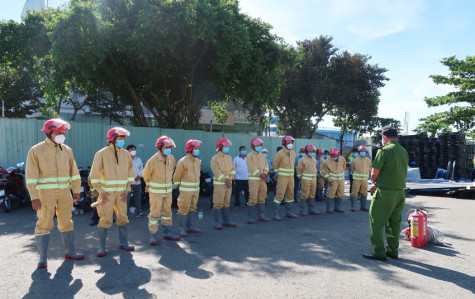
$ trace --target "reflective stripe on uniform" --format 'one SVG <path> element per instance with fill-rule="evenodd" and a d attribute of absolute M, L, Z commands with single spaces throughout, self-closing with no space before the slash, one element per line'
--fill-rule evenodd
<path fill-rule="evenodd" d="M 162 187 L 166 188 L 167 187 L 172 187 L 172 183 L 162 184 L 151 182 L 149 182 L 148 185 L 154 187 L 160 187 L 158 188 Z"/>
<path fill-rule="evenodd" d="M 158 220 L 149 220 L 149 223 L 153 225 L 158 225 Z"/>
<path fill-rule="evenodd" d="M 302 173 L 301 178 L 303 180 L 315 180 L 316 178 L 316 174 L 314 174 Z"/>
<path fill-rule="evenodd" d="M 165 194 L 173 192 L 171 188 L 163 190 L 164 189 L 156 189 L 149 187 L 148 191 L 151 193 L 161 194 Z"/>
<path fill-rule="evenodd" d="M 164 220 L 169 220 L 172 218 L 170 217 L 166 217 L 162 216 L 161 219 Z"/>
<path fill-rule="evenodd" d="M 36 189 L 40 190 L 41 189 L 68 189 L 70 188 L 70 184 L 45 184 L 41 185 L 37 185 Z"/>
<path fill-rule="evenodd" d="M 128 183 L 130 179 L 128 180 L 120 180 L 110 181 L 98 179 L 91 179 L 91 183 L 100 183 L 104 185 L 115 185 L 126 184 Z"/>
<path fill-rule="evenodd" d="M 343 180 L 344 178 L 344 172 L 336 174 L 334 173 L 330 173 L 329 175 L 332 181 L 333 180 Z"/>
<path fill-rule="evenodd" d="M 37 184 L 38 183 L 38 179 L 27 179 L 26 182 L 26 184 Z"/>
<path fill-rule="evenodd" d="M 184 191 L 193 192 L 198 191 L 201 189 L 198 187 L 196 188 L 180 188 L 180 191 Z"/>
<path fill-rule="evenodd" d="M 216 185 L 225 185 L 225 182 L 213 181 L 213 184 Z"/>
<path fill-rule="evenodd" d="M 49 178 L 41 178 L 37 179 L 37 182 L 40 183 L 59 182 L 65 182 L 73 180 L 70 178 L 72 177 L 53 177 Z"/>
<path fill-rule="evenodd" d="M 259 177 L 248 177 L 248 180 L 261 180 L 261 178 Z"/>
<path fill-rule="evenodd" d="M 105 192 L 121 192 L 126 191 L 126 187 L 122 187 L 110 188 L 104 188 L 106 187 L 102 188 Z"/>
<path fill-rule="evenodd" d="M 75 180 L 79 180 L 81 178 L 80 175 L 74 175 L 76 176 L 71 177 L 71 181 Z"/>
<path fill-rule="evenodd" d="M 220 176 L 216 178 L 216 180 L 220 180 L 224 178 L 225 177 L 224 174 L 221 174 Z"/>
<path fill-rule="evenodd" d="M 180 182 L 181 185 L 188 186 L 199 186 L 199 182 L 194 183 L 186 182 L 182 182 L 184 181 Z"/>
<path fill-rule="evenodd" d="M 369 176 L 369 172 L 368 174 L 363 174 L 353 173 L 353 179 L 356 180 L 368 180 Z"/>

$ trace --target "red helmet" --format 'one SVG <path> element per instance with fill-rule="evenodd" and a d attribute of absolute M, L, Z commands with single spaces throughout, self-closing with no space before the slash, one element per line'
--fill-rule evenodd
<path fill-rule="evenodd" d="M 317 151 L 316 150 L 315 148 L 312 144 L 308 144 L 308 146 L 307 144 L 304 150 L 306 153 L 313 152 Z"/>
<path fill-rule="evenodd" d="M 224 137 L 222 137 L 218 139 L 216 144 L 216 148 L 218 149 L 222 149 L 222 148 L 231 146 L 232 144 L 230 140 Z"/>
<path fill-rule="evenodd" d="M 176 148 L 176 146 L 174 142 L 170 137 L 166 136 L 162 136 L 157 139 L 155 146 L 160 149 L 164 146 L 171 146 L 174 148 Z"/>
<path fill-rule="evenodd" d="M 67 122 L 61 119 L 57 118 L 53 118 L 53 119 L 48 120 L 44 123 L 43 128 L 41 131 L 49 135 L 52 131 L 57 131 L 61 133 L 66 133 L 67 130 L 70 129 L 70 124 Z"/>
<path fill-rule="evenodd" d="M 300 148 L 299 153 L 305 153 L 306 151 L 306 147 L 304 148 Z"/>
<path fill-rule="evenodd" d="M 367 152 L 368 151 L 366 146 L 365 145 L 361 145 L 358 147 L 358 151 L 361 152 Z"/>
<path fill-rule="evenodd" d="M 263 145 L 263 141 L 260 139 L 256 137 L 252 139 L 251 142 L 251 148 L 253 148 L 260 145 L 261 146 Z"/>
<path fill-rule="evenodd" d="M 320 148 L 316 149 L 317 156 L 319 154 L 323 154 L 324 152 L 324 150 Z"/>
<path fill-rule="evenodd" d="M 107 141 L 110 142 L 114 141 L 115 138 L 120 136 L 127 137 L 125 136 L 130 136 L 130 132 L 127 130 L 123 128 L 119 127 L 112 127 L 107 133 Z"/>
<path fill-rule="evenodd" d="M 288 135 L 289 136 L 284 136 L 282 139 L 282 145 L 284 145 L 285 147 L 286 143 L 284 142 L 289 141 L 293 141 L 293 142 L 295 141 L 294 138 Z"/>
<path fill-rule="evenodd" d="M 340 153 L 340 151 L 336 148 L 332 148 L 330 151 L 330 156 L 333 158 L 338 157 Z"/>
<path fill-rule="evenodd" d="M 192 140 L 187 141 L 185 146 L 186 152 L 190 152 L 196 147 L 200 147 L 202 143 L 201 141 L 194 139 L 190 139 Z"/>

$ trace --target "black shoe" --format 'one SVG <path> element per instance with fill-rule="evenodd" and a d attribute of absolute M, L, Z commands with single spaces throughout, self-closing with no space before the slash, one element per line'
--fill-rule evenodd
<path fill-rule="evenodd" d="M 98 221 L 91 221 L 89 225 L 90 226 L 94 226 L 98 225 Z"/>
<path fill-rule="evenodd" d="M 363 257 L 368 259 L 375 260 L 384 261 L 387 259 L 384 257 L 380 257 L 376 256 L 371 253 L 367 254 L 363 254 Z"/>
<path fill-rule="evenodd" d="M 398 259 L 398 256 L 396 255 L 392 255 L 388 253 L 386 253 L 386 256 L 392 259 Z"/>

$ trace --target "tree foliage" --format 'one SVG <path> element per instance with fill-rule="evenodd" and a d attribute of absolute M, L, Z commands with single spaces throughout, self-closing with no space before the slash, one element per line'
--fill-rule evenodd
<path fill-rule="evenodd" d="M 346 51 L 335 56 L 332 60 L 335 76 L 334 75 L 336 94 L 339 102 L 331 113 L 334 117 L 333 121 L 336 126 L 340 127 L 340 148 L 342 149 L 344 135 L 348 132 L 359 132 L 377 115 L 380 95 L 379 88 L 384 87 L 384 81 L 389 79 L 383 75 L 387 70 L 376 65 L 368 64 L 370 57 L 359 54 L 351 54 Z"/>
<path fill-rule="evenodd" d="M 453 86 L 456 90 L 445 95 L 431 98 L 424 98 L 428 107 L 436 107 L 445 105 L 449 106 L 449 110 L 434 114 L 420 120 L 424 122 L 416 128 L 416 131 L 426 133 L 433 135 L 454 129 L 463 131 L 475 137 L 475 56 L 469 56 L 464 60 L 457 59 L 456 56 L 446 58 L 442 59 L 442 64 L 448 67 L 450 71 L 449 75 L 445 76 L 441 75 L 431 75 L 430 78 L 437 84 L 445 84 Z"/>
<path fill-rule="evenodd" d="M 278 80 L 279 50 L 277 38 L 269 32 L 270 26 L 240 13 L 236 1 L 227 0 L 153 1 L 102 0 L 98 1 L 74 1 L 70 9 L 57 20 L 51 36 L 54 56 L 63 71 L 75 76 L 78 82 L 92 82 L 94 87 L 107 89 L 123 103 L 132 106 L 136 122 L 141 125 L 148 125 L 146 118 L 149 112 L 160 127 L 181 128 L 194 128 L 198 126 L 201 108 L 211 101 L 229 99 L 240 102 L 257 116 L 275 96 Z"/>
<path fill-rule="evenodd" d="M 331 44 L 332 38 L 327 36 L 321 36 L 312 40 L 307 40 L 297 43 L 298 47 L 295 48 L 288 46 L 283 49 L 285 54 L 281 70 L 281 80 L 282 84 L 279 98 L 273 108 L 274 113 L 279 119 L 279 127 L 285 134 L 289 134 L 296 137 L 303 137 L 312 138 L 319 122 L 337 105 L 337 100 L 334 94 L 333 69 L 330 61 L 338 50 Z"/>

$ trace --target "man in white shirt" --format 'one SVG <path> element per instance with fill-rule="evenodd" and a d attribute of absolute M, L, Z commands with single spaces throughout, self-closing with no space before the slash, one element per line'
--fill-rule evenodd
<path fill-rule="evenodd" d="M 133 163 L 135 179 L 131 186 L 131 192 L 129 192 L 127 203 L 129 208 L 131 201 L 131 196 L 134 195 L 135 207 L 135 213 L 136 217 L 147 217 L 146 213 L 143 213 L 141 208 L 142 192 L 142 187 L 141 180 L 143 169 L 143 165 L 142 161 L 136 154 L 136 149 L 135 145 L 127 145 L 127 149 L 131 155 L 132 161 Z"/>
<path fill-rule="evenodd" d="M 248 171 L 246 160 L 247 151 L 245 146 L 239 146 L 239 155 L 234 158 L 234 163 L 236 170 L 236 177 L 234 183 L 234 199 L 235 197 L 234 205 L 234 209 L 238 209 L 240 205 L 240 193 L 244 190 L 245 199 L 247 204 L 249 197 L 248 173 Z"/>

